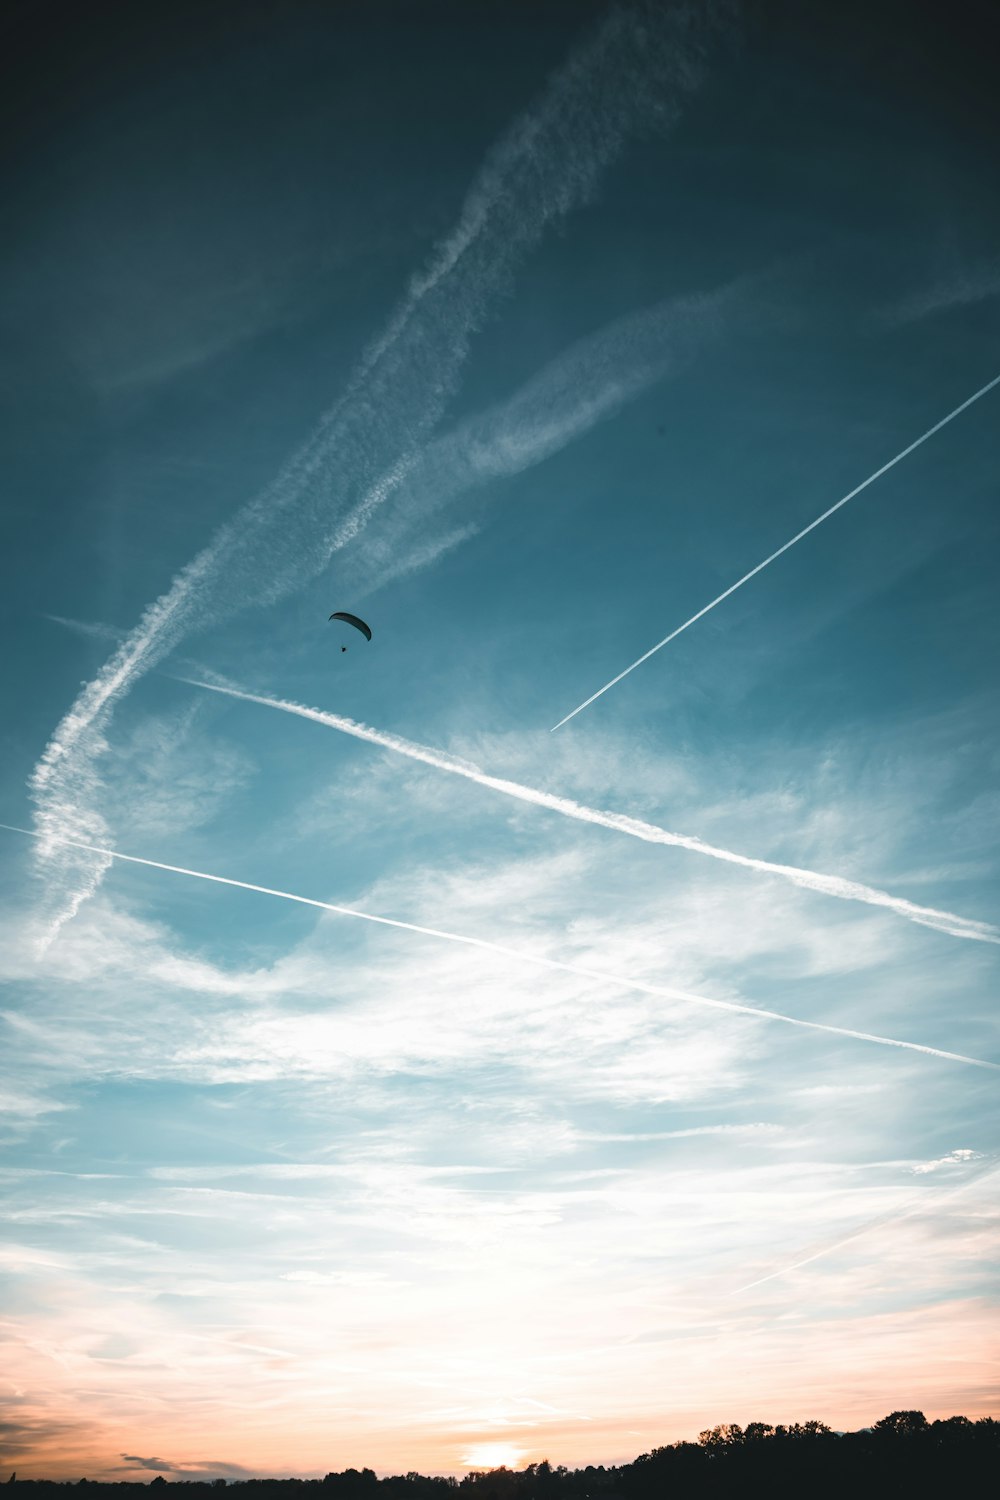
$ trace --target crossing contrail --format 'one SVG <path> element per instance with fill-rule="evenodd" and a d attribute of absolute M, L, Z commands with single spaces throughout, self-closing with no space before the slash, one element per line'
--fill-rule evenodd
<path fill-rule="evenodd" d="M 342 392 L 301 447 L 267 486 L 230 519 L 148 608 L 58 723 L 31 777 L 41 868 L 53 912 L 47 942 L 99 887 L 107 863 L 82 853 L 112 841 L 101 805 L 101 762 L 115 705 L 189 635 L 254 603 L 273 603 L 324 570 L 334 552 L 352 542 L 402 484 L 456 392 L 473 337 L 508 286 L 512 274 L 553 225 L 590 200 L 601 178 L 637 131 L 672 127 L 704 77 L 714 40 L 724 34 L 734 10 L 728 0 L 665 7 L 652 0 L 612 6 L 550 77 L 538 100 L 520 114 L 486 156 L 470 184 L 457 220 L 410 283 L 385 327 L 368 346 Z"/>
<path fill-rule="evenodd" d="M 961 938 L 1000 944 L 1000 932 L 993 925 L 908 901 L 884 891 L 841 877 L 743 855 L 708 843 L 696 837 L 679 834 L 623 814 L 595 809 L 570 799 L 488 774 L 472 763 L 398 736 L 380 731 L 346 717 L 303 706 L 291 701 L 271 698 L 230 687 L 178 676 L 176 681 L 310 720 L 510 797 L 542 807 L 575 820 L 602 827 L 651 843 L 678 847 L 722 861 L 786 879 L 792 884 L 834 897 L 881 907 L 909 920 Z"/>
<path fill-rule="evenodd" d="M 236 879 L 124 853 L 70 839 L 60 841 L 103 857 L 107 862 L 120 861 L 267 896 L 383 926 L 489 952 L 542 969 L 569 974 L 675 1002 L 777 1022 L 830 1035 L 911 1051 L 940 1059 L 1000 1072 L 1000 1064 L 913 1042 L 807 1020 L 737 1002 L 706 997 L 671 987 L 653 985 L 598 969 L 551 959 L 489 940 L 365 912 L 358 909 Z M 0 829 L 39 839 L 52 836 L 0 822 Z"/>
<path fill-rule="evenodd" d="M 715 608 L 859 494 L 1000 383 L 1000 375 L 997 375 L 930 428 L 856 487 L 821 514 L 737 581 L 591 695 L 552 727 L 551 733 L 563 726 L 646 661 Z"/>

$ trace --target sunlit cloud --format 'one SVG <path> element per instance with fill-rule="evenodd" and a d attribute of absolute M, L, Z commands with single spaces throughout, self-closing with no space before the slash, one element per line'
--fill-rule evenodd
<path fill-rule="evenodd" d="M 780 876 L 799 886 L 841 899 L 862 901 L 959 937 L 1000 944 L 1000 932 L 991 924 L 924 907 L 857 881 L 752 857 L 712 845 L 697 837 L 675 833 L 623 814 L 586 807 L 568 798 L 489 775 L 474 765 L 397 735 L 387 734 L 344 717 L 288 701 L 254 694 L 230 686 L 182 678 L 183 682 L 217 693 L 301 717 L 474 782 L 481 786 L 566 816 L 646 841 L 684 849 L 770 875 Z"/>
<path fill-rule="evenodd" d="M 583 979 L 622 988 L 680 1003 L 781 1023 L 834 1036 L 906 1050 L 975 1067 L 1000 1071 L 1000 1064 L 914 1042 L 802 1018 L 736 1001 L 711 998 L 668 986 L 651 984 L 603 969 L 592 968 L 512 948 L 495 941 L 379 915 L 258 884 L 88 845 L 81 846 L 105 857 L 263 895 L 366 922 L 480 950 L 543 969 L 575 975 Z M 1 824 L 7 831 L 23 833 L 29 832 Z"/>

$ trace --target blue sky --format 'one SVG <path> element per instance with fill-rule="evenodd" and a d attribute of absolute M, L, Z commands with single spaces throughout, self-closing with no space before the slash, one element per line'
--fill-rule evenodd
<path fill-rule="evenodd" d="M 870 1422 L 892 1408 L 995 1413 L 997 826 L 997 402 L 992 390 L 756 578 L 556 732 L 553 724 L 999 373 L 1000 271 L 986 16 L 884 3 L 863 14 L 773 6 L 371 6 L 355 16 L 302 5 L 119 14 L 105 36 L 18 30 L 7 99 L 18 137 L 4 164 L 14 227 L 3 250 L 6 553 L 2 821 L 40 836 L 3 833 L 2 1143 L 5 1456 L 37 1475 L 319 1473 L 348 1464 L 442 1472 L 498 1461 L 611 1462 L 723 1420 Z M 326 619 L 338 608 L 370 620 L 372 643 Z"/>

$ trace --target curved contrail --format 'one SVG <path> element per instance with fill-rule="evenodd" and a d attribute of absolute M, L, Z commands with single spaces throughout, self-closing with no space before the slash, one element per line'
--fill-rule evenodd
<path fill-rule="evenodd" d="M 706 615 L 903 459 L 1000 383 L 1000 375 L 997 375 L 851 491 L 826 510 L 770 555 L 585 700 L 552 727 L 551 733 L 563 726 L 651 657 Z"/>
<path fill-rule="evenodd" d="M 101 856 L 111 862 L 117 860 L 272 897 L 376 924 L 490 952 L 550 971 L 562 972 L 677 1002 L 772 1021 L 827 1034 L 915 1052 L 945 1060 L 1000 1072 L 1000 1064 L 913 1042 L 807 1020 L 737 1002 L 705 997 L 672 987 L 653 985 L 609 972 L 543 957 L 492 941 L 365 912 L 358 909 L 244 881 L 162 862 L 68 839 L 62 841 Z M 42 835 L 17 826 L 0 823 L 0 828 L 37 839 Z"/>
<path fill-rule="evenodd" d="M 578 821 L 600 826 L 651 843 L 679 847 L 722 861 L 780 877 L 800 887 L 835 897 L 880 907 L 915 922 L 958 937 L 1000 944 L 1000 931 L 991 924 L 930 907 L 922 906 L 868 885 L 841 877 L 748 856 L 618 813 L 591 808 L 576 801 L 486 773 L 472 763 L 451 757 L 437 750 L 370 727 L 346 717 L 311 708 L 286 700 L 270 698 L 230 687 L 178 676 L 175 680 L 234 698 L 298 716 L 463 778 L 513 798 L 545 808 Z"/>

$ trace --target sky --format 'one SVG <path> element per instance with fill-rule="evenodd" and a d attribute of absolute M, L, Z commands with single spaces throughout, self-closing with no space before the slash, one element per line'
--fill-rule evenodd
<path fill-rule="evenodd" d="M 597 3 L 182 3 L 90 11 L 14 6 L 5 53 L 0 317 L 3 496 L 0 1004 L 0 1463 L 28 1478 L 317 1475 L 348 1466 L 460 1474 L 473 1465 L 618 1462 L 721 1422 L 818 1420 L 856 1429 L 895 1409 L 999 1416 L 997 1037 L 998 654 L 1000 281 L 994 9 L 987 4 Z M 327 617 L 339 609 L 369 621 L 372 641 Z"/>

